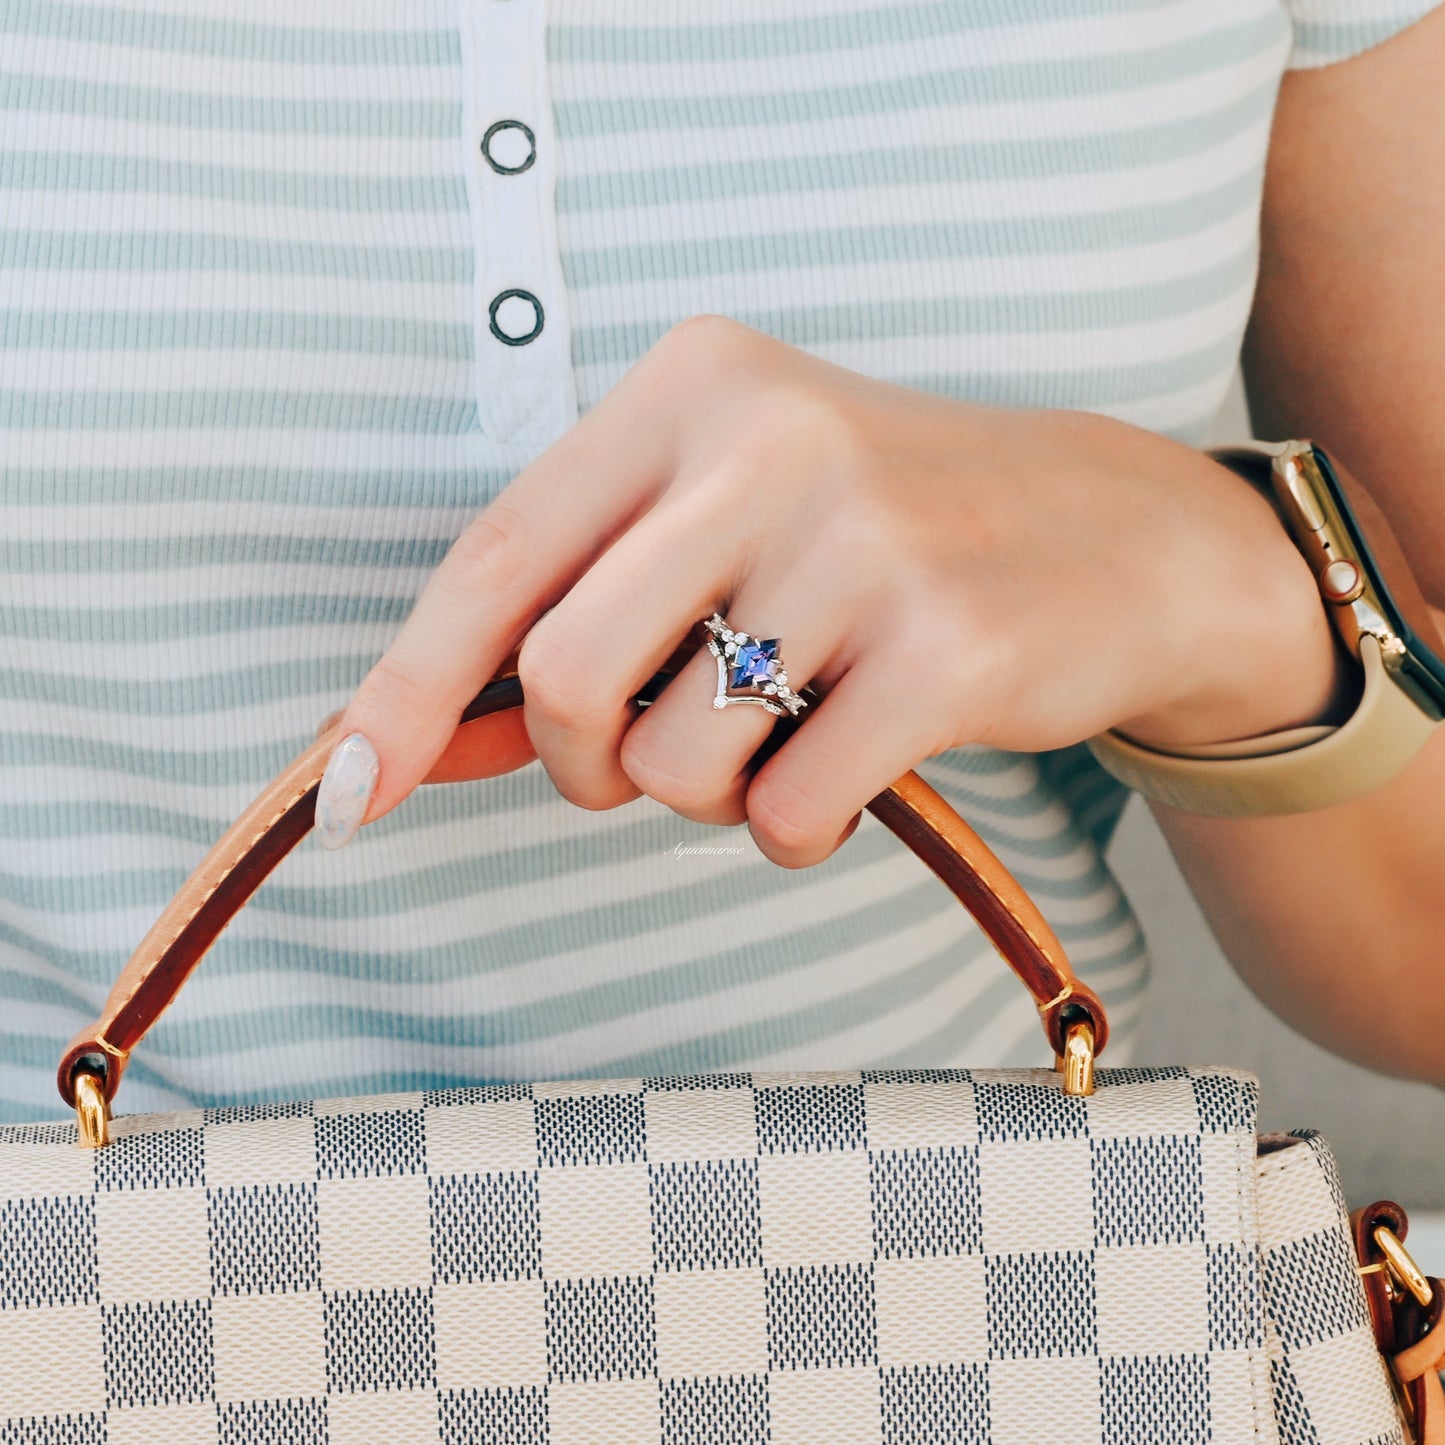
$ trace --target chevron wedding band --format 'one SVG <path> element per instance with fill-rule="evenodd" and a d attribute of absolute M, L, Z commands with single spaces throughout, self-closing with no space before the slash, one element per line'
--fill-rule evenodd
<path fill-rule="evenodd" d="M 719 709 L 737 703 L 749 703 L 762 706 L 774 714 L 797 714 L 808 702 L 789 688 L 780 653 L 780 639 L 759 640 L 742 631 L 733 631 L 717 612 L 704 623 L 710 634 L 706 644 L 717 660 L 718 684 L 712 707 Z"/>

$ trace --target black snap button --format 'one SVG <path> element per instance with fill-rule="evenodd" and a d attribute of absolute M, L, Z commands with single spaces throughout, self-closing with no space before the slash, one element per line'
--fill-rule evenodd
<path fill-rule="evenodd" d="M 526 171 L 534 164 L 537 154 L 535 135 L 525 123 L 515 119 L 503 119 L 495 122 L 488 127 L 481 140 L 481 151 L 487 162 L 496 173 L 504 175 L 515 175 Z M 492 138 L 499 132 L 517 130 L 524 136 L 529 147 L 526 157 L 519 165 L 504 165 L 491 154 Z"/>
<path fill-rule="evenodd" d="M 531 293 L 523 289 L 513 288 L 498 293 L 489 304 L 489 329 L 494 336 L 506 345 L 517 346 L 528 344 L 541 333 L 544 323 L 544 312 L 540 301 Z M 519 298 L 530 304 L 533 309 L 535 318 L 533 328 L 524 335 L 517 336 L 509 335 L 500 328 L 497 318 L 500 305 L 510 298 Z"/>

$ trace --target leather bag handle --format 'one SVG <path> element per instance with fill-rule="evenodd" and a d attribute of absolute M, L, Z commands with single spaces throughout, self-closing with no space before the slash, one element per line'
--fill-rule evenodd
<path fill-rule="evenodd" d="M 65 1102 L 108 1110 L 131 1052 L 174 998 L 217 936 L 267 876 L 312 828 L 319 781 L 340 734 L 339 715 L 332 715 L 315 741 L 273 780 L 216 842 L 139 944 L 111 991 L 98 1021 L 72 1039 L 60 1062 L 56 1083 Z M 937 792 L 911 770 L 866 805 L 893 832 L 955 893 L 1034 997 L 1048 1039 L 1075 1093 L 1091 1089 L 1092 1058 L 1105 1047 L 1109 1028 L 1101 1001 L 1074 973 L 1057 938 L 1031 898 L 977 834 Z M 464 711 L 458 725 L 523 705 L 523 692 L 517 673 L 518 647 Z M 636 698 L 649 705 L 702 645 L 703 629 L 698 623 Z M 780 716 L 757 756 L 769 755 L 802 723 L 802 717 Z"/>

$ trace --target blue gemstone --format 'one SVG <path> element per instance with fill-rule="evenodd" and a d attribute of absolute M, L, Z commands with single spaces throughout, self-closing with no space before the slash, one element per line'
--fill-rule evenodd
<path fill-rule="evenodd" d="M 748 643 L 740 647 L 733 661 L 728 684 L 731 689 L 745 689 L 755 684 L 773 680 L 769 666 L 777 659 L 780 639 L 774 639 Z"/>

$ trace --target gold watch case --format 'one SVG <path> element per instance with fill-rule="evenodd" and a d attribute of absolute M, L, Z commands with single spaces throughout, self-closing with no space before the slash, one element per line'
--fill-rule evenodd
<path fill-rule="evenodd" d="M 1210 454 L 1269 492 L 1284 522 L 1315 576 L 1333 622 L 1353 654 L 1358 652 L 1362 635 L 1377 638 L 1389 678 L 1433 721 L 1445 717 L 1445 667 L 1438 650 L 1438 630 L 1395 532 L 1376 502 L 1349 472 L 1318 446 L 1302 439 L 1279 443 L 1215 449 Z"/>

